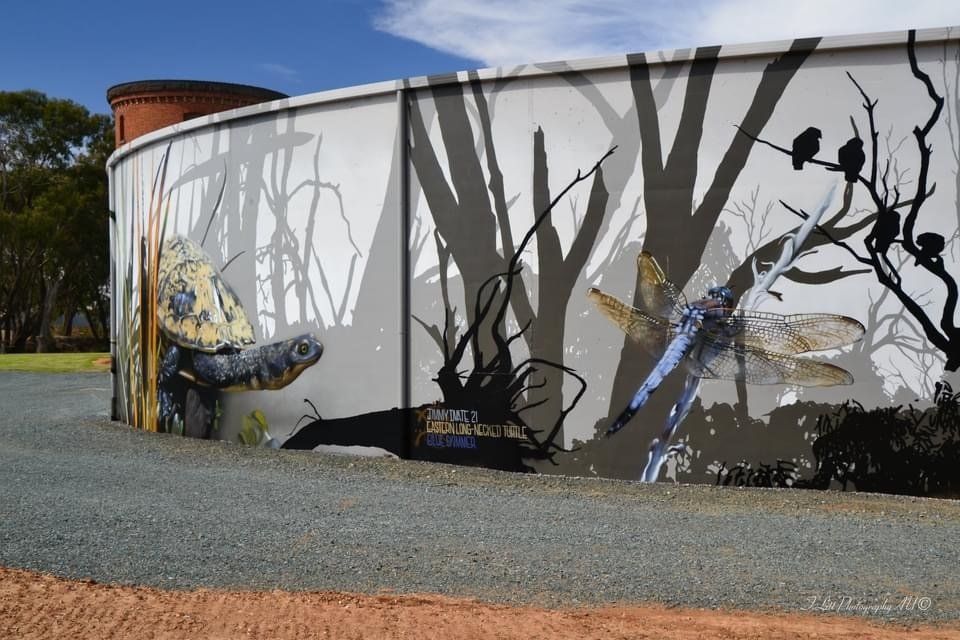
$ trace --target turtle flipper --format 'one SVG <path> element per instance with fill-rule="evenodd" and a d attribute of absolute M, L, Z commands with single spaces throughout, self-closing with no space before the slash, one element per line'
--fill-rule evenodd
<path fill-rule="evenodd" d="M 175 392 L 177 372 L 180 356 L 180 350 L 174 345 L 170 345 L 160 366 L 158 385 L 158 415 L 159 427 L 161 431 L 169 432 L 173 431 L 176 424 L 182 420 L 182 408 L 176 398 Z"/>
<path fill-rule="evenodd" d="M 190 387 L 186 394 L 184 413 L 184 436 L 202 439 L 208 439 L 211 434 L 211 429 L 215 412 L 215 393 Z"/>

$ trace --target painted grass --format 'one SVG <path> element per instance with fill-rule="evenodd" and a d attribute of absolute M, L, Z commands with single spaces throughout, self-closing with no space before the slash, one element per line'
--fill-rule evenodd
<path fill-rule="evenodd" d="M 42 354 L 0 354 L 0 371 L 40 372 L 45 373 L 68 373 L 88 371 L 109 371 L 110 367 L 109 361 L 110 353 L 44 353 Z"/>

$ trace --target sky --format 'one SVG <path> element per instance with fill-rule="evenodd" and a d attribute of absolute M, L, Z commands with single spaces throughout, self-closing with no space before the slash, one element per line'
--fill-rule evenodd
<path fill-rule="evenodd" d="M 960 26 L 960 2 L 954 0 L 649 0 L 303 0 L 291 1 L 208 0 L 149 2 L 109 2 L 105 0 L 5 0 L 0 11 L 5 24 L 0 42 L 0 91 L 35 89 L 54 97 L 71 99 L 98 113 L 109 112 L 105 91 L 114 84 L 144 79 L 191 79 L 249 84 L 297 95 L 373 82 L 479 68 L 700 46 L 931 27 Z"/>

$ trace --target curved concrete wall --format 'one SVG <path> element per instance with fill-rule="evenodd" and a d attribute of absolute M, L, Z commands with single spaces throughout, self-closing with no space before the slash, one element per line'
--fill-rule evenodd
<path fill-rule="evenodd" d="M 891 447 L 890 442 L 860 443 L 851 414 L 866 411 L 944 395 L 936 383 L 958 366 L 952 326 L 958 205 L 956 38 L 949 30 L 927 30 L 908 46 L 908 33 L 700 49 L 419 78 L 294 98 L 211 116 L 156 132 L 117 152 L 111 161 L 118 414 L 137 425 L 293 448 L 360 446 L 404 456 L 512 469 L 703 482 L 833 485 L 843 481 L 865 488 L 874 480 L 836 471 L 871 447 Z M 273 357 L 255 348 L 311 332 L 324 344 L 323 356 L 297 378 L 274 372 L 286 385 L 274 390 L 214 391 L 199 374 L 195 346 L 154 320 L 175 312 L 195 325 L 208 322 L 211 303 L 192 290 L 165 297 L 159 264 L 165 242 L 177 234 L 201 243 L 209 262 L 190 271 L 228 283 L 252 324 L 256 341 L 244 358 L 261 363 Z M 684 408 L 690 412 L 665 444 L 662 434 L 673 404 L 684 397 L 685 365 L 669 376 L 615 437 L 604 436 L 651 370 L 665 367 L 640 347 L 672 335 L 670 311 L 643 294 L 636 260 L 644 249 L 694 302 L 713 284 L 729 284 L 744 314 L 708 319 L 685 368 L 708 380 Z M 586 296 L 592 286 L 637 307 L 618 327 Z M 786 330 L 820 336 L 823 353 L 797 355 L 782 335 Z M 813 312 L 843 316 L 866 326 L 862 341 L 830 324 L 847 320 L 792 317 Z M 939 112 L 924 80 L 947 103 Z M 182 305 L 194 293 L 192 313 Z"/>

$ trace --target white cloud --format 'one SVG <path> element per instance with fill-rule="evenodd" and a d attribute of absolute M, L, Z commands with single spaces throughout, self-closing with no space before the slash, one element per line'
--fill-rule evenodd
<path fill-rule="evenodd" d="M 669 18 L 672 3 L 667 0 L 656 0 L 647 3 L 647 9 L 638 17 L 637 3 L 632 0 L 612 0 L 590 3 L 579 0 L 557 0 L 553 2 L 538 2 L 534 0 L 488 0 L 482 3 L 471 0 L 388 0 L 384 10 L 375 22 L 376 28 L 439 50 L 479 61 L 485 65 L 493 66 L 598 56 L 637 50 L 635 42 L 660 38 L 662 33 L 674 31 L 674 23 Z"/>
<path fill-rule="evenodd" d="M 838 2 L 831 0 L 776 1 L 758 2 L 751 0 L 724 0 L 716 3 L 717 10 L 711 11 L 696 35 L 706 42 L 714 44 L 789 39 L 797 37 L 840 35 L 960 25 L 960 3 L 953 1 L 931 0 L 850 0 Z"/>
<path fill-rule="evenodd" d="M 960 25 L 960 3 L 955 0 L 762 0 L 647 0 L 641 3 L 634 0 L 556 0 L 550 3 L 537 0 L 388 0 L 374 22 L 377 29 L 449 53 L 475 60 L 484 66 L 498 66 L 718 44 L 785 39 L 804 36 L 833 35 L 929 27 Z"/>

